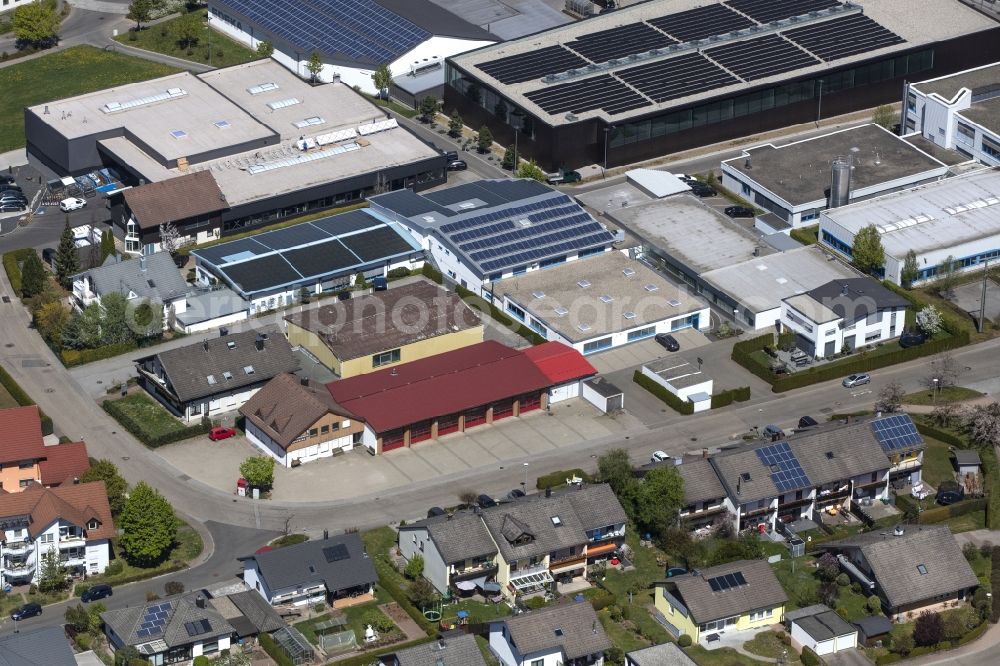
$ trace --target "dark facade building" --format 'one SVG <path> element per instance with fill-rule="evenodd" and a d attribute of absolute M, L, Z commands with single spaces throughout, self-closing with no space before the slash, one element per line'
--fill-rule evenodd
<path fill-rule="evenodd" d="M 927 0 L 916 7 L 904 0 L 794 1 L 727 0 L 696 8 L 690 0 L 651 0 L 607 15 L 448 58 L 446 65 L 445 110 L 457 110 L 469 126 L 489 125 L 498 141 L 513 143 L 517 127 L 519 152 L 548 169 L 594 164 L 621 165 L 720 141 L 896 101 L 906 80 L 931 78 L 997 60 L 1000 55 L 1000 24 L 957 0 Z M 911 20 L 915 10 L 928 20 Z"/>

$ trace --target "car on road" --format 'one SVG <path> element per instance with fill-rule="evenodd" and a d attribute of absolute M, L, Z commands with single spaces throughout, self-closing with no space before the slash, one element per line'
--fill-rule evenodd
<path fill-rule="evenodd" d="M 383 277 L 374 277 L 372 280 L 373 291 L 377 292 L 380 291 L 386 291 L 388 288 L 388 283 L 387 278 Z"/>
<path fill-rule="evenodd" d="M 753 209 L 745 206 L 729 206 L 724 209 L 724 213 L 728 216 L 734 218 L 751 218 L 755 217 L 755 213 Z"/>
<path fill-rule="evenodd" d="M 661 450 L 657 450 L 652 453 L 651 459 L 651 463 L 658 463 L 668 461 L 672 457 Z"/>
<path fill-rule="evenodd" d="M 680 347 L 678 342 L 672 335 L 660 333 L 655 336 L 654 340 L 669 351 L 674 352 L 678 351 Z"/>
<path fill-rule="evenodd" d="M 447 170 L 452 171 L 465 171 L 468 167 L 467 163 L 463 160 L 456 159 L 449 162 L 447 166 Z"/>
<path fill-rule="evenodd" d="M 847 388 L 853 388 L 870 383 L 871 379 L 867 373 L 859 373 L 857 374 L 852 374 L 843 380 L 842 385 Z"/>
<path fill-rule="evenodd" d="M 491 497 L 485 494 L 480 494 L 477 498 L 477 505 L 483 509 L 492 507 L 497 505 L 496 501 Z"/>
<path fill-rule="evenodd" d="M 86 206 L 86 200 L 78 197 L 70 197 L 60 201 L 59 206 L 61 211 L 67 212 L 81 209 Z"/>
<path fill-rule="evenodd" d="M 113 590 L 111 585 L 107 584 L 97 584 L 87 589 L 81 596 L 81 602 L 86 603 L 113 596 Z"/>
<path fill-rule="evenodd" d="M 42 614 L 42 608 L 40 604 L 33 602 L 29 602 L 17 608 L 11 612 L 11 619 L 21 621 Z"/>
<path fill-rule="evenodd" d="M 515 488 L 508 493 L 506 497 L 509 500 L 513 500 L 521 498 L 525 496 L 525 492 L 523 490 Z"/>
<path fill-rule="evenodd" d="M 579 172 L 570 170 L 571 171 L 564 171 L 562 181 L 563 184 L 569 183 L 573 183 L 578 182 L 583 178 Z"/>
<path fill-rule="evenodd" d="M 902 348 L 908 348 L 918 346 L 922 344 L 926 341 L 926 336 L 922 331 L 916 330 L 911 330 L 907 331 L 904 331 L 900 338 L 899 343 Z"/>
<path fill-rule="evenodd" d="M 209 434 L 209 439 L 213 441 L 220 441 L 232 437 L 236 435 L 236 429 L 218 426 L 213 428 L 212 428 Z"/>
<path fill-rule="evenodd" d="M 442 154 L 448 162 L 458 161 L 459 157 L 457 151 L 444 151 Z"/>
<path fill-rule="evenodd" d="M 804 429 L 817 426 L 818 422 L 812 417 L 808 415 L 805 415 L 800 418 L 798 422 L 798 429 Z"/>

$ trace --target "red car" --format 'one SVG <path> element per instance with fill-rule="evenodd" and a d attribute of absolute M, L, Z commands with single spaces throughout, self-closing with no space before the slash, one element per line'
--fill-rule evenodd
<path fill-rule="evenodd" d="M 232 428 L 220 427 L 213 427 L 209 434 L 209 440 L 216 441 L 223 440 L 236 435 L 236 430 Z"/>

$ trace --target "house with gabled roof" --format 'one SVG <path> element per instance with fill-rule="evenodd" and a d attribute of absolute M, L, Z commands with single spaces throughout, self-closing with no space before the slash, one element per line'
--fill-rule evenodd
<path fill-rule="evenodd" d="M 559 663 L 568 666 L 604 666 L 604 652 L 614 646 L 605 632 L 591 604 L 585 601 L 575 601 L 556 605 L 491 622 L 489 633 L 489 645 L 491 653 L 496 656 L 503 666 L 554 666 Z"/>
<path fill-rule="evenodd" d="M 17 493 L 34 484 L 54 487 L 77 480 L 90 466 L 85 443 L 78 442 L 47 446 L 44 441 L 39 409 L 33 405 L 0 410 L 0 423 L 4 424 L 0 432 L 0 492 Z"/>
<path fill-rule="evenodd" d="M 496 557 L 498 549 L 481 517 L 474 512 L 459 512 L 430 518 L 399 526 L 398 546 L 403 556 L 408 560 L 417 555 L 424 558 L 423 576 L 444 596 L 451 590 L 455 592 L 482 589 L 497 573 Z"/>
<path fill-rule="evenodd" d="M 474 634 L 459 634 L 443 636 L 434 641 L 428 642 L 378 657 L 375 666 L 486 666 L 486 662 L 480 650 Z"/>
<path fill-rule="evenodd" d="M 695 643 L 707 641 L 708 637 L 723 632 L 757 631 L 782 621 L 787 596 L 769 564 L 763 560 L 739 560 L 699 571 L 694 571 L 654 583 L 654 607 L 663 617 L 667 628 L 674 636 L 689 635 Z"/>
<path fill-rule="evenodd" d="M 78 666 L 84 663 L 76 660 L 63 628 L 56 626 L 27 631 L 21 631 L 0 637 L 0 666 Z"/>
<path fill-rule="evenodd" d="M 674 642 L 668 642 L 625 653 L 625 666 L 696 666 L 695 662 Z"/>

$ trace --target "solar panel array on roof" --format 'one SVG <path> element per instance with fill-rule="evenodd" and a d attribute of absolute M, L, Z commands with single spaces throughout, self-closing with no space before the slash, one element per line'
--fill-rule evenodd
<path fill-rule="evenodd" d="M 186 622 L 185 624 L 185 628 L 189 637 L 197 636 L 211 631 L 211 625 L 208 619 L 199 619 L 201 620 Z"/>
<path fill-rule="evenodd" d="M 567 47 L 596 63 L 600 63 L 653 49 L 662 48 L 677 42 L 651 26 L 641 23 L 633 23 L 614 28 L 584 35 L 573 41 L 566 44 Z"/>
<path fill-rule="evenodd" d="M 359 263 L 355 255 L 343 246 L 341 242 L 335 241 L 317 245 L 303 247 L 283 252 L 283 257 L 301 276 L 316 275 L 339 271 Z"/>
<path fill-rule="evenodd" d="M 711 62 L 700 53 L 689 53 L 665 60 L 656 61 L 619 71 L 615 75 L 657 103 L 740 82 L 739 80 Z"/>
<path fill-rule="evenodd" d="M 728 0 L 725 4 L 761 23 L 767 23 L 784 19 L 794 16 L 837 6 L 841 4 L 838 0 Z"/>
<path fill-rule="evenodd" d="M 732 42 L 708 49 L 704 53 L 743 79 L 749 81 L 766 77 L 800 68 L 818 64 L 820 61 L 776 34 L 748 40 Z"/>
<path fill-rule="evenodd" d="M 588 65 L 587 60 L 559 45 L 548 47 L 491 61 L 477 65 L 478 68 L 502 83 L 507 84 L 522 82 L 541 77 L 547 74 L 560 72 Z"/>
<path fill-rule="evenodd" d="M 679 12 L 646 21 L 682 42 L 702 39 L 715 35 L 725 34 L 735 30 L 740 30 L 751 26 L 755 23 L 722 4 L 716 4 Z"/>
<path fill-rule="evenodd" d="M 610 75 L 601 75 L 568 83 L 552 86 L 526 93 L 526 97 L 551 114 L 558 114 L 566 112 L 578 113 L 599 108 L 610 114 L 615 114 L 649 105 L 649 101 L 616 78 Z"/>
<path fill-rule="evenodd" d="M 711 589 L 714 593 L 742 586 L 748 584 L 742 572 L 738 571 L 733 573 L 707 579 Z"/>
<path fill-rule="evenodd" d="M 136 633 L 139 638 L 149 638 L 161 635 L 163 632 L 163 628 L 169 618 L 172 607 L 172 602 L 163 602 L 146 608 Z"/>
<path fill-rule="evenodd" d="M 910 448 L 921 443 L 922 439 L 910 417 L 906 415 L 894 415 L 873 421 L 871 425 L 874 435 L 885 452 Z"/>
<path fill-rule="evenodd" d="M 902 38 L 863 14 L 852 14 L 827 21 L 789 30 L 782 33 L 789 39 L 810 51 L 825 61 L 830 61 L 872 51 L 904 42 Z"/>
<path fill-rule="evenodd" d="M 345 560 L 350 558 L 350 554 L 345 544 L 335 544 L 334 546 L 326 547 L 322 549 L 325 559 L 329 563 Z"/>
<path fill-rule="evenodd" d="M 307 44 L 328 55 L 344 55 L 350 58 L 379 64 L 391 62 L 433 35 L 408 20 L 386 9 L 373 0 L 311 0 L 307 2 L 293 2 L 286 0 L 222 0 L 220 4 L 223 8 L 228 7 L 259 25 L 272 36 L 293 44 Z"/>
<path fill-rule="evenodd" d="M 782 493 L 810 486 L 810 482 L 787 442 L 780 442 L 775 444 L 759 448 L 756 452 L 761 462 L 770 469 L 770 476 L 776 488 Z"/>
<path fill-rule="evenodd" d="M 383 226 L 361 233 L 341 237 L 342 244 L 362 261 L 366 262 L 375 260 L 384 256 L 410 251 L 412 247 L 390 227 Z"/>
<path fill-rule="evenodd" d="M 281 255 L 276 254 L 261 257 L 245 262 L 227 265 L 222 269 L 229 278 L 245 292 L 257 291 L 272 285 L 278 285 L 290 283 L 300 280 L 303 276 L 291 267 Z"/>

